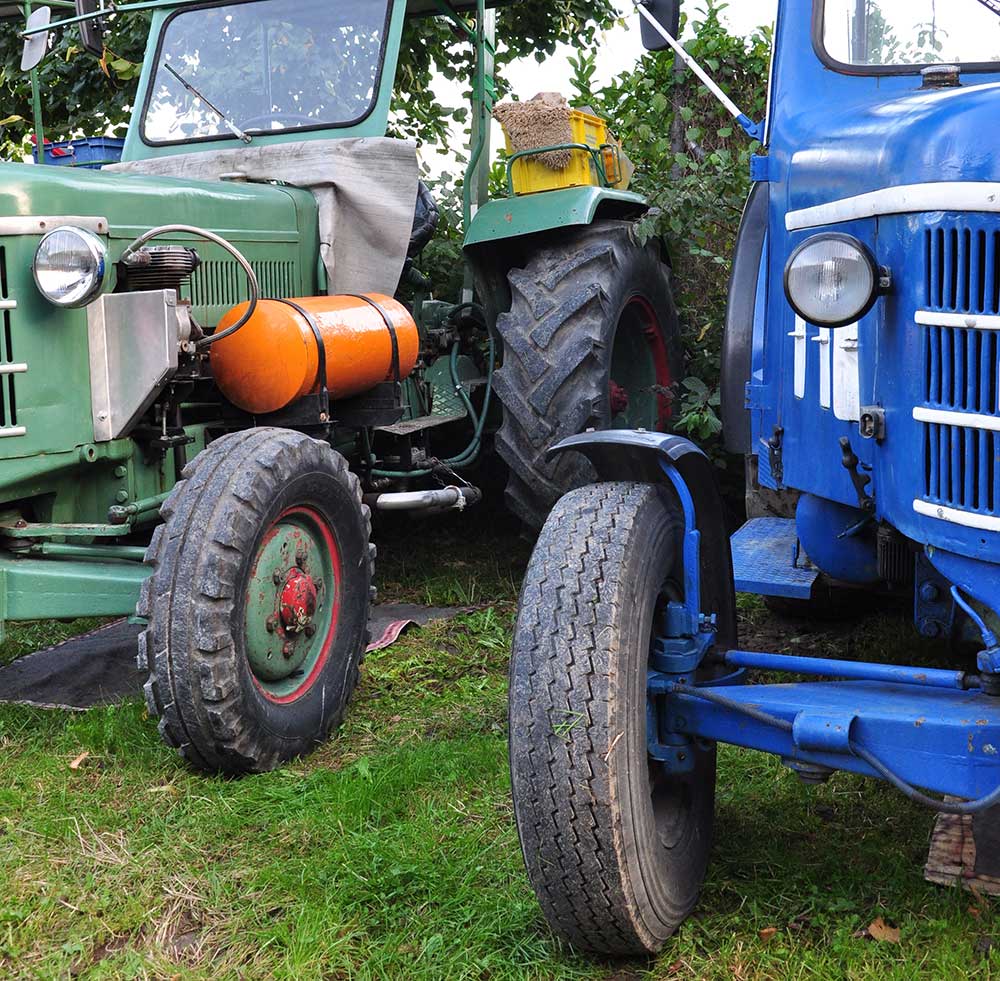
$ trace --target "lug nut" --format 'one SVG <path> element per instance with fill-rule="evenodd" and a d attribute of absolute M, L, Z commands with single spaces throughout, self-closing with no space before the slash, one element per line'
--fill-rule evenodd
<path fill-rule="evenodd" d="M 284 645 L 282 651 L 284 658 L 290 658 L 294 652 L 294 645 L 291 641 L 287 641 Z"/>
<path fill-rule="evenodd" d="M 268 633 L 274 633 L 279 625 L 278 616 L 272 615 L 266 620 L 266 628 Z"/>
<path fill-rule="evenodd" d="M 312 623 L 305 624 L 304 631 L 303 631 L 307 637 L 311 637 L 315 635 L 316 631 L 316 626 Z"/>
<path fill-rule="evenodd" d="M 272 578 L 275 585 L 279 585 L 282 581 L 283 577 L 281 571 L 275 571 Z"/>

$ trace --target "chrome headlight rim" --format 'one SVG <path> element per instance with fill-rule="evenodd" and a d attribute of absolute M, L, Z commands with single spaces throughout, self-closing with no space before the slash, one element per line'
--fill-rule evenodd
<path fill-rule="evenodd" d="M 819 327 L 835 329 L 845 327 L 857 323 L 871 311 L 883 291 L 881 287 L 881 270 L 870 248 L 855 236 L 840 232 L 821 232 L 810 236 L 796 247 L 790 255 L 785 265 L 783 275 L 783 286 L 787 301 L 795 313 L 806 322 Z M 865 303 L 857 308 L 851 315 L 838 319 L 819 318 L 803 310 L 793 297 L 789 280 L 797 259 L 808 249 L 823 242 L 838 242 L 851 246 L 863 260 L 869 271 L 872 285 Z"/>
<path fill-rule="evenodd" d="M 100 237 L 88 230 L 68 223 L 52 229 L 43 236 L 36 249 L 32 264 L 32 274 L 37 289 L 44 299 L 55 306 L 68 309 L 83 307 L 92 302 L 99 294 L 104 284 L 107 266 L 107 247 Z M 73 296 L 70 300 L 57 297 L 46 290 L 39 279 L 39 260 L 47 243 L 57 235 L 69 232 L 84 246 L 94 265 L 90 284 L 83 294 Z"/>

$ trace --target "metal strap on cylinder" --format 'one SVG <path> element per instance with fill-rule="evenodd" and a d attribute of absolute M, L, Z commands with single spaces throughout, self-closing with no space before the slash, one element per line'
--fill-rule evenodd
<path fill-rule="evenodd" d="M 399 345 L 396 329 L 389 315 L 380 304 L 368 296 L 363 294 L 346 293 L 341 295 L 349 296 L 363 301 L 375 309 L 381 317 L 389 333 L 391 343 L 393 380 L 398 384 L 401 380 Z"/>
<path fill-rule="evenodd" d="M 300 305 L 289 299 L 283 298 L 273 298 L 274 302 L 285 304 L 302 316 L 309 326 L 316 340 L 318 355 L 318 364 L 317 379 L 320 396 L 326 396 L 328 392 L 325 344 L 322 334 L 312 314 Z"/>

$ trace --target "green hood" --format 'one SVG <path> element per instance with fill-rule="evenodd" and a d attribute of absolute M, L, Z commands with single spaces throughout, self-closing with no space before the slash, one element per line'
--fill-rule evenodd
<path fill-rule="evenodd" d="M 315 223 L 315 206 L 309 193 L 289 187 L 228 181 L 188 181 L 181 179 L 28 164 L 6 164 L 0 172 L 0 219 L 17 216 L 82 216 L 107 218 L 112 240 L 130 240 L 153 226 L 178 223 L 202 226 L 235 241 L 294 242 Z"/>

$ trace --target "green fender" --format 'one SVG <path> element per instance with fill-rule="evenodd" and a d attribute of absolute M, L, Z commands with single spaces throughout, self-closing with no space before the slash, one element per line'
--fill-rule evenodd
<path fill-rule="evenodd" d="M 493 200 L 482 205 L 474 215 L 464 241 L 465 249 L 472 247 L 576 225 L 589 225 L 597 217 L 632 218 L 644 214 L 649 208 L 648 202 L 638 194 L 595 186 L 581 186 Z"/>

